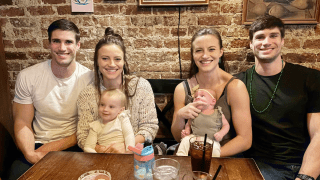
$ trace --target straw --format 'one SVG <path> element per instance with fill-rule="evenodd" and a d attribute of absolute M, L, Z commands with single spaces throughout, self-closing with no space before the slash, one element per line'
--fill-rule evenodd
<path fill-rule="evenodd" d="M 205 163 L 205 150 L 206 144 L 207 134 L 205 134 L 204 142 L 203 149 L 202 163 L 202 170 L 204 173 Z"/>
<path fill-rule="evenodd" d="M 217 177 L 222 166 L 223 165 L 219 165 L 219 166 L 212 180 L 215 180 Z"/>

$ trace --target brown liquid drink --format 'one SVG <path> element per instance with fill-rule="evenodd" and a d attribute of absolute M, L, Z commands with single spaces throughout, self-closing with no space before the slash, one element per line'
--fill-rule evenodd
<path fill-rule="evenodd" d="M 206 146 L 205 148 L 203 147 L 204 143 L 204 137 L 198 136 L 196 137 L 192 137 L 190 140 L 190 153 L 191 157 L 192 171 L 201 171 L 209 173 L 212 155 L 213 143 L 208 137 L 207 139 Z M 205 149 L 205 153 L 204 150 L 204 148 Z M 204 154 L 204 158 L 203 156 Z"/>

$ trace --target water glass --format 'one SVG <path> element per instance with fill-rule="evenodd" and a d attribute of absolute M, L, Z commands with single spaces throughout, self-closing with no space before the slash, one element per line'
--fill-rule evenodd
<path fill-rule="evenodd" d="M 169 158 L 162 158 L 155 160 L 152 171 L 153 171 L 153 179 L 156 180 L 179 180 L 179 175 L 180 163 L 177 161 L 173 159 Z"/>

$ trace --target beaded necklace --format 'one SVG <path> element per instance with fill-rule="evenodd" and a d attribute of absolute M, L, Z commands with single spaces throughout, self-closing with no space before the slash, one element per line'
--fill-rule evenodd
<path fill-rule="evenodd" d="M 265 112 L 269 107 L 274 97 L 278 87 L 282 74 L 283 70 L 283 59 L 282 61 L 282 69 L 280 73 L 280 75 L 278 79 L 277 83 L 272 95 L 270 100 L 267 106 L 267 107 L 260 111 L 256 109 L 256 108 L 253 103 L 252 92 L 252 88 L 253 74 L 255 69 L 255 65 L 253 66 L 251 76 L 251 80 L 249 86 L 250 86 L 249 89 L 250 100 L 253 108 L 256 112 L 261 113 Z"/>

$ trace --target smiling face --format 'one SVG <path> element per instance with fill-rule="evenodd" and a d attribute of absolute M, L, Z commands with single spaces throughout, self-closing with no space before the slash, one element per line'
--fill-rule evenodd
<path fill-rule="evenodd" d="M 66 67 L 70 65 L 73 62 L 75 62 L 76 53 L 77 51 L 80 47 L 80 42 L 76 43 L 76 34 L 72 31 L 63 30 L 57 29 L 52 32 L 51 39 L 49 46 L 51 50 L 52 59 L 52 63 L 55 65 Z"/>
<path fill-rule="evenodd" d="M 193 48 L 192 47 L 193 51 L 192 53 L 195 63 L 199 70 L 204 72 L 211 71 L 217 67 L 218 67 L 219 59 L 223 54 L 223 50 L 220 47 L 218 38 L 213 35 L 204 35 L 198 37 L 194 40 L 192 44 Z"/>
<path fill-rule="evenodd" d="M 98 62 L 99 70 L 102 74 L 104 80 L 119 81 L 121 81 L 121 78 L 124 65 L 124 54 L 121 48 L 114 44 L 110 44 L 112 45 L 106 45 L 101 47 L 98 52 Z"/>
<path fill-rule="evenodd" d="M 281 49 L 284 43 L 284 39 L 281 37 L 281 33 L 278 27 L 270 29 L 266 29 L 258 31 L 253 34 L 253 38 L 250 44 L 251 49 L 252 49 L 256 59 L 257 60 L 263 63 L 270 63 L 281 57 L 280 55 L 281 51 Z"/>
<path fill-rule="evenodd" d="M 115 95 L 111 95 L 106 93 L 102 95 L 101 98 L 99 106 L 99 115 L 102 120 L 104 124 L 109 122 L 115 119 L 125 108 L 122 104 L 122 99 L 118 97 L 120 96 Z"/>

